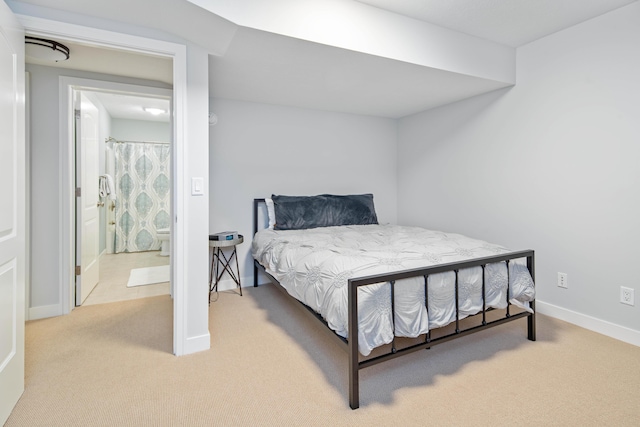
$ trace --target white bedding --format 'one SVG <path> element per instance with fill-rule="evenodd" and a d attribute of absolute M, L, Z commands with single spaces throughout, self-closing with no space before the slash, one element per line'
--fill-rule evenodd
<path fill-rule="evenodd" d="M 331 328 L 343 337 L 348 337 L 347 314 L 347 279 L 352 278 L 485 257 L 510 252 L 506 248 L 460 235 L 411 227 L 388 225 L 359 225 L 308 229 L 291 231 L 261 230 L 253 238 L 252 255 L 294 297 L 320 313 Z M 455 273 L 450 272 L 428 276 L 428 311 L 424 305 L 424 281 L 422 277 L 397 281 L 395 287 L 395 336 L 415 337 L 425 333 L 431 328 L 443 326 L 455 321 Z M 391 313 L 390 285 L 386 282 L 359 288 L 358 294 L 359 350 L 365 357 L 374 348 L 392 341 L 394 334 Z M 460 318 L 482 311 L 482 268 L 477 267 L 459 271 L 459 302 Z M 528 302 L 534 299 L 534 285 L 526 266 L 526 260 L 510 261 L 510 302 L 530 311 Z M 505 263 L 486 265 L 486 307 L 506 308 L 507 275 Z"/>

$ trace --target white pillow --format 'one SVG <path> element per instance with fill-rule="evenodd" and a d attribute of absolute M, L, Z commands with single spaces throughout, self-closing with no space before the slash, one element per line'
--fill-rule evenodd
<path fill-rule="evenodd" d="M 273 230 L 276 222 L 275 215 L 275 213 L 273 201 L 271 198 L 266 198 L 265 201 L 267 207 L 268 219 L 268 229 L 269 229 Z"/>

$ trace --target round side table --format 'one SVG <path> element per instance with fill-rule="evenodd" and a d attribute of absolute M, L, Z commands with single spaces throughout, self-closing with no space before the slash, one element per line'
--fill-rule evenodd
<path fill-rule="evenodd" d="M 211 292 L 218 292 L 218 283 L 226 271 L 236 284 L 240 292 L 240 296 L 242 296 L 241 282 L 238 261 L 236 246 L 243 243 L 243 236 L 239 234 L 237 239 L 227 240 L 212 240 L 210 235 L 209 247 L 214 249 L 211 261 L 209 288 L 209 304 L 211 300 Z M 229 257 L 226 256 L 224 250 L 231 250 Z M 235 257 L 235 273 L 231 263 Z"/>

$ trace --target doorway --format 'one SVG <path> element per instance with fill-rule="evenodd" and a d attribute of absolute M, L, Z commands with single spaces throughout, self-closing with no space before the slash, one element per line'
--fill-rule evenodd
<path fill-rule="evenodd" d="M 187 258 L 185 254 L 195 245 L 186 239 L 187 235 L 206 234 L 204 227 L 187 228 L 187 222 L 208 210 L 201 204 L 195 203 L 186 197 L 185 183 L 189 178 L 189 171 L 195 171 L 207 177 L 204 161 L 187 156 L 186 137 L 189 128 L 191 152 L 201 146 L 206 153 L 206 92 L 195 92 L 187 99 L 188 87 L 207 87 L 206 52 L 198 49 L 191 50 L 188 55 L 186 45 L 111 31 L 24 16 L 21 21 L 27 32 L 62 41 L 83 41 L 86 46 L 127 52 L 142 56 L 167 58 L 171 61 L 174 117 L 172 156 L 172 168 L 171 277 L 173 301 L 173 354 L 180 355 L 208 349 L 210 345 L 210 338 L 206 324 L 206 303 L 194 298 L 186 298 L 192 291 L 185 286 L 189 277 L 195 276 L 196 281 L 206 276 L 206 269 L 188 269 L 190 265 L 206 265 L 206 260 L 198 257 Z M 73 302 L 71 293 L 74 267 L 74 207 L 70 202 L 74 189 L 73 154 L 69 149 L 67 141 L 71 128 L 68 116 L 60 114 L 59 119 L 59 145 L 56 153 L 59 188 L 55 193 L 60 201 L 53 239 L 56 244 L 54 266 L 56 270 L 51 277 L 57 278 L 57 300 L 50 305 L 29 306 L 34 319 L 70 313 Z M 57 110 L 67 111 L 68 97 L 60 85 L 60 104 Z M 187 59 L 192 66 L 187 74 Z M 192 328 L 186 327 L 188 320 Z M 186 113 L 188 107 L 191 114 Z"/>
<path fill-rule="evenodd" d="M 102 81 L 70 81 L 75 123 L 76 181 L 80 196 L 76 198 L 76 264 L 77 272 L 74 292 L 76 306 L 98 304 L 167 294 L 171 294 L 170 275 L 171 141 L 172 137 L 171 91 L 154 88 L 116 85 Z"/>

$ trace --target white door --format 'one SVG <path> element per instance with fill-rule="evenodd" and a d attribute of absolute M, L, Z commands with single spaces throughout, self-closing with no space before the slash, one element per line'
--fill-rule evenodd
<path fill-rule="evenodd" d="M 76 188 L 80 188 L 76 202 L 76 264 L 77 268 L 76 273 L 76 306 L 81 305 L 99 281 L 99 151 L 99 116 L 97 107 L 93 104 L 85 94 L 79 91 L 74 91 L 76 155 Z"/>
<path fill-rule="evenodd" d="M 25 203 L 26 197 L 25 178 L 24 63 L 24 31 L 4 1 L 0 1 L 0 204 L 0 403 L 0 425 L 6 421 L 24 389 L 24 334 L 25 312 Z"/>

